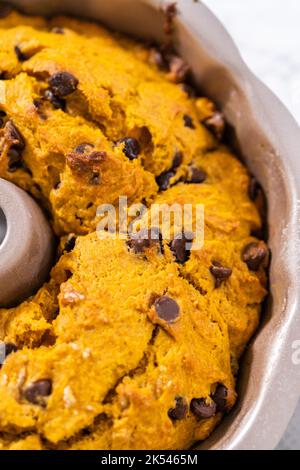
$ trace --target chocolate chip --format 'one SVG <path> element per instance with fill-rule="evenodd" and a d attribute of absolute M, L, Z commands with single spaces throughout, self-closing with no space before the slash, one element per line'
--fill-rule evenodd
<path fill-rule="evenodd" d="M 176 403 L 174 408 L 170 408 L 168 411 L 168 415 L 170 419 L 175 421 L 184 419 L 186 416 L 188 411 L 188 407 L 186 401 L 183 397 L 176 397 L 175 400 Z"/>
<path fill-rule="evenodd" d="M 222 283 L 230 277 L 232 273 L 232 269 L 224 267 L 218 262 L 217 261 L 213 261 L 211 268 L 210 266 L 210 271 L 213 276 L 214 276 L 215 280 L 215 286 L 216 288 L 220 287 Z"/>
<path fill-rule="evenodd" d="M 8 4 L 5 2 L 1 2 L 0 7 L 0 17 L 1 19 L 7 17 L 12 11 L 12 6 Z"/>
<path fill-rule="evenodd" d="M 16 45 L 14 48 L 15 53 L 17 57 L 20 62 L 26 61 L 28 58 L 21 50 L 19 46 Z"/>
<path fill-rule="evenodd" d="M 10 148 L 7 155 L 8 155 L 8 170 L 10 173 L 14 173 L 16 170 L 22 166 L 22 155 L 20 151 L 12 147 L 13 148 Z"/>
<path fill-rule="evenodd" d="M 88 153 L 92 151 L 94 147 L 94 145 L 89 143 L 81 143 L 83 144 L 79 144 L 75 149 L 75 152 L 82 154 Z"/>
<path fill-rule="evenodd" d="M 21 166 L 22 162 L 22 152 L 25 146 L 25 142 L 23 137 L 15 125 L 12 120 L 6 122 L 4 130 L 5 132 L 5 138 L 9 146 L 9 149 L 7 154 L 8 158 L 8 171 L 13 172 L 17 170 Z"/>
<path fill-rule="evenodd" d="M 60 97 L 58 98 L 63 98 L 69 95 L 75 91 L 79 82 L 78 83 L 78 79 L 68 72 L 57 72 L 50 77 L 48 81 L 50 87 L 55 96 Z"/>
<path fill-rule="evenodd" d="M 79 175 L 86 175 L 89 179 L 93 178 L 98 171 L 100 165 L 105 159 L 107 155 L 105 151 L 93 151 L 90 153 L 82 153 L 73 151 L 66 155 L 67 164 L 71 168 L 72 172 L 76 173 Z"/>
<path fill-rule="evenodd" d="M 136 234 L 132 234 L 130 240 L 128 240 L 127 245 L 137 254 L 145 253 L 143 252 L 155 244 L 161 244 L 161 235 L 158 229 L 153 228 L 151 229 L 144 229 Z"/>
<path fill-rule="evenodd" d="M 222 384 L 218 384 L 216 389 L 212 396 L 212 398 L 216 405 L 218 413 L 219 412 L 225 412 L 227 408 L 227 402 L 228 390 L 226 386 Z"/>
<path fill-rule="evenodd" d="M 253 271 L 257 271 L 260 267 L 263 262 L 267 257 L 269 252 L 267 245 L 262 241 L 258 241 L 260 242 L 254 242 L 247 245 L 244 250 L 242 256 L 243 261 L 247 264 L 249 270 Z"/>
<path fill-rule="evenodd" d="M 171 298 L 167 296 L 163 296 L 155 300 L 154 305 L 155 309 L 158 316 L 161 320 L 165 320 L 166 322 L 171 323 L 175 321 L 179 316 L 180 310 L 179 306 L 176 301 Z"/>
<path fill-rule="evenodd" d="M 195 129 L 195 126 L 192 118 L 188 115 L 184 115 L 183 118 L 185 127 L 187 127 L 191 129 Z"/>
<path fill-rule="evenodd" d="M 206 403 L 205 399 L 203 398 L 193 398 L 191 401 L 190 405 L 190 409 L 193 414 L 199 419 L 207 419 L 212 417 L 215 416 L 217 410 L 217 406 L 214 402 Z"/>
<path fill-rule="evenodd" d="M 64 111 L 65 111 L 66 105 L 66 104 L 65 100 L 58 97 L 54 95 L 54 94 L 50 89 L 46 89 L 44 93 L 44 95 L 45 99 L 49 101 L 53 106 L 56 109 L 60 109 Z"/>
<path fill-rule="evenodd" d="M 167 171 L 162 173 L 157 177 L 156 178 L 156 182 L 158 185 L 160 190 L 163 191 L 167 190 L 169 186 L 171 178 L 176 174 L 172 171 Z"/>
<path fill-rule="evenodd" d="M 194 234 L 190 233 L 190 234 L 181 233 L 183 234 L 178 234 L 171 243 L 171 249 L 175 256 L 178 263 L 183 264 L 189 259 L 190 253 L 189 245 L 190 245 L 194 237 Z"/>
<path fill-rule="evenodd" d="M 178 168 L 181 164 L 183 160 L 183 155 L 181 151 L 176 151 L 174 155 L 172 165 L 172 169 L 174 169 Z"/>
<path fill-rule="evenodd" d="M 23 137 L 16 126 L 15 125 L 12 120 L 7 121 L 5 128 L 6 136 L 6 137 L 9 143 L 15 148 L 19 150 L 23 150 L 25 146 L 25 142 Z"/>
<path fill-rule="evenodd" d="M 190 176 L 188 180 L 187 179 L 187 183 L 195 184 L 199 184 L 204 182 L 206 180 L 207 176 L 205 172 L 200 169 L 195 167 L 191 167 L 190 170 Z"/>
<path fill-rule="evenodd" d="M 35 382 L 29 385 L 23 392 L 23 394 L 26 400 L 33 404 L 39 405 L 41 406 L 45 406 L 45 402 L 44 397 L 51 395 L 52 391 L 52 381 L 49 379 L 43 379 Z"/>
<path fill-rule="evenodd" d="M 64 251 L 69 253 L 70 252 L 74 249 L 76 241 L 76 237 L 72 235 L 67 238 L 64 248 Z"/>
<path fill-rule="evenodd" d="M 120 144 L 124 143 L 124 147 L 123 152 L 129 160 L 133 160 L 137 158 L 141 150 L 139 142 L 134 138 L 123 138 L 125 139 L 120 139 L 116 144 Z"/>
<path fill-rule="evenodd" d="M 156 182 L 158 185 L 160 190 L 163 191 L 167 190 L 169 186 L 171 178 L 175 175 L 175 171 L 181 164 L 183 160 L 183 155 L 181 151 L 176 151 L 173 158 L 172 166 L 169 170 L 162 173 L 158 176 L 156 178 Z"/>
<path fill-rule="evenodd" d="M 223 113 L 217 111 L 210 117 L 204 120 L 203 123 L 214 135 L 218 140 L 222 140 L 224 134 L 225 128 L 225 121 Z"/>

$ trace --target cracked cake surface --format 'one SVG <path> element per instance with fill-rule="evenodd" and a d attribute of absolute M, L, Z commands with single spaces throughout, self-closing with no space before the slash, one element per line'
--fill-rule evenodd
<path fill-rule="evenodd" d="M 34 197 L 45 211 L 58 240 L 57 261 L 46 284 L 33 296 L 14 308 L 0 310 L 0 343 L 7 356 L 0 370 L 0 449 L 187 449 L 208 436 L 236 401 L 235 385 L 239 359 L 259 323 L 262 301 L 266 297 L 268 249 L 262 238 L 262 191 L 244 166 L 222 142 L 225 125 L 224 117 L 209 99 L 197 95 L 184 81 L 187 69 L 176 55 L 131 40 L 93 23 L 65 17 L 47 19 L 25 16 L 13 11 L 0 20 L 0 176 L 16 184 Z M 97 233 L 97 206 L 110 203 L 117 208 L 120 196 L 126 196 L 129 204 L 189 204 L 193 210 L 200 204 L 204 207 L 204 246 L 189 251 L 172 224 L 169 240 L 152 238 L 148 232 L 139 238 L 114 239 L 106 233 Z M 149 219 L 147 211 L 140 219 L 141 225 Z"/>

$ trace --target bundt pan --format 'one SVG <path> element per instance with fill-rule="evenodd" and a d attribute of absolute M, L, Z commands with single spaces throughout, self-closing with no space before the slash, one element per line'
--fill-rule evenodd
<path fill-rule="evenodd" d="M 225 113 L 227 120 L 235 135 L 242 156 L 250 170 L 263 185 L 268 201 L 269 242 L 272 252 L 272 259 L 270 275 L 270 294 L 259 331 L 249 347 L 242 364 L 239 382 L 239 401 L 235 408 L 208 440 L 201 445 L 198 449 L 273 449 L 280 439 L 293 413 L 300 394 L 300 365 L 293 361 L 293 356 L 300 339 L 300 311 L 299 307 L 300 287 L 300 160 L 300 130 L 293 118 L 275 96 L 252 74 L 244 63 L 231 39 L 222 26 L 209 10 L 198 0 L 177 0 L 178 14 L 176 18 L 174 39 L 178 50 L 190 65 L 196 82 L 204 93 L 214 100 Z M 115 29 L 143 38 L 162 40 L 163 22 L 164 18 L 160 8 L 164 2 L 152 0 L 16 0 L 9 2 L 29 13 L 48 14 L 67 13 L 99 20 Z"/>

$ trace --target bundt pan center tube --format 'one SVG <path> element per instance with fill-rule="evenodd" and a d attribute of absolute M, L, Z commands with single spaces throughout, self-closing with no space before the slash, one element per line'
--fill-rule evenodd
<path fill-rule="evenodd" d="M 16 305 L 34 293 L 48 277 L 54 254 L 53 234 L 45 217 L 38 205 L 27 193 L 11 183 L 0 178 L 0 294 L 0 308 Z"/>
<path fill-rule="evenodd" d="M 230 128 L 234 129 L 234 141 L 238 143 L 240 152 L 250 170 L 264 187 L 268 201 L 269 244 L 272 251 L 272 259 L 270 275 L 270 294 L 261 326 L 245 357 L 240 371 L 238 404 L 207 441 L 202 444 L 198 449 L 273 449 L 281 438 L 294 410 L 300 394 L 300 366 L 295 359 L 295 348 L 300 338 L 299 298 L 300 292 L 300 237 L 299 230 L 300 210 L 298 202 L 300 198 L 300 130 L 293 118 L 275 96 L 252 74 L 244 63 L 231 39 L 217 19 L 202 3 L 191 0 L 177 0 L 178 14 L 175 19 L 174 41 L 179 52 L 190 65 L 195 81 L 204 93 L 215 101 L 224 112 Z M 164 2 L 152 0 L 85 0 L 16 0 L 8 3 L 16 5 L 28 13 L 47 15 L 65 13 L 101 21 L 112 28 L 142 38 L 162 40 L 164 18 L 160 8 Z"/>

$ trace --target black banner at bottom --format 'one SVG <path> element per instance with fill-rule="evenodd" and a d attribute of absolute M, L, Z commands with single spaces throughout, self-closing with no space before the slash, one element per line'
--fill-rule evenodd
<path fill-rule="evenodd" d="M 34 464 L 52 467 L 56 464 L 64 464 L 73 463 L 77 465 L 93 465 L 93 468 L 122 466 L 124 468 L 134 469 L 143 466 L 159 466 L 163 465 L 180 467 L 183 466 L 195 467 L 199 465 L 212 464 L 228 465 L 236 464 L 248 468 L 252 467 L 259 464 L 269 465 L 274 462 L 275 465 L 282 464 L 286 466 L 290 460 L 294 463 L 296 455 L 289 451 L 4 451 L 0 453 L 0 464 L 10 463 L 14 462 L 18 463 L 22 462 L 22 466 L 30 463 L 30 468 L 34 468 Z"/>

